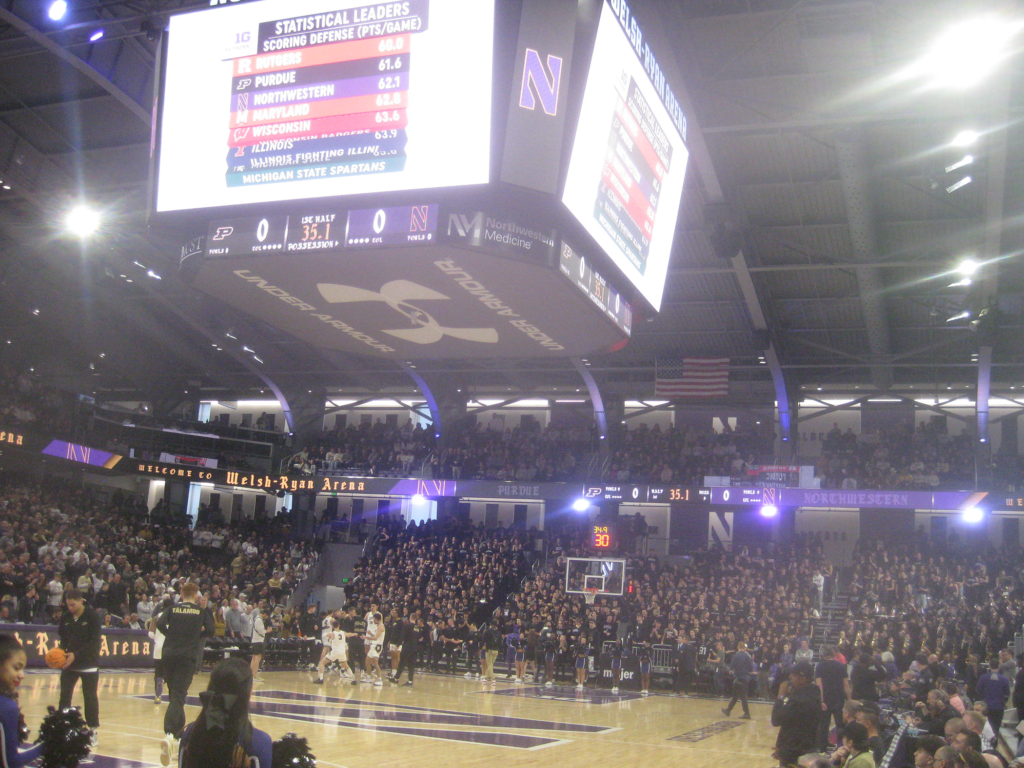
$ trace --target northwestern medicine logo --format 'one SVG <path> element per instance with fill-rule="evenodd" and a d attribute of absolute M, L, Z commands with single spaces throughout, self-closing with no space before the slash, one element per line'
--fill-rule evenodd
<path fill-rule="evenodd" d="M 410 303 L 411 301 L 448 300 L 448 296 L 416 283 L 404 279 L 387 282 L 378 292 L 345 285 L 318 283 L 317 288 L 323 298 L 330 303 L 381 302 L 386 304 L 407 318 L 414 327 L 402 329 L 382 330 L 382 332 L 409 342 L 423 345 L 435 343 L 448 336 L 466 341 L 492 344 L 498 342 L 499 338 L 496 328 L 452 328 L 441 326 L 429 313 Z"/>
<path fill-rule="evenodd" d="M 556 115 L 563 59 L 550 54 L 547 57 L 547 71 L 542 63 L 540 55 L 536 50 L 527 48 L 525 54 L 523 77 L 519 103 L 520 107 L 529 110 L 535 110 L 538 98 L 545 114 L 552 116 Z M 533 88 L 529 87 L 532 82 Z"/>

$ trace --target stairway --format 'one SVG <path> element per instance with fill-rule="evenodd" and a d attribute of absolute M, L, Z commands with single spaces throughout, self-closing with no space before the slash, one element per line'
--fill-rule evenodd
<path fill-rule="evenodd" d="M 832 601 L 824 605 L 821 617 L 813 622 L 814 634 L 814 646 L 817 653 L 824 644 L 833 645 L 838 639 L 839 633 L 849 614 L 850 596 L 847 592 L 837 592 Z"/>

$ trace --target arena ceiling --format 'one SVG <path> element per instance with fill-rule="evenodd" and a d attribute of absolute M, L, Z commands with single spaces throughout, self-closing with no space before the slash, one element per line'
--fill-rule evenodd
<path fill-rule="evenodd" d="M 662 312 L 638 323 L 625 349 L 586 361 L 604 391 L 632 398 L 652 397 L 656 364 L 686 357 L 730 357 L 735 401 L 770 405 L 782 380 L 791 399 L 803 388 L 858 391 L 971 392 L 986 381 L 989 358 L 993 392 L 1006 392 L 1020 380 L 1024 361 L 1021 309 L 1024 281 L 1021 271 L 1024 159 L 1020 57 L 1011 57 L 975 87 L 954 89 L 921 76 L 914 67 L 949 26 L 977 14 L 1019 12 L 1016 4 L 917 1 L 831 2 L 768 0 L 634 0 L 634 10 L 660 50 L 672 50 L 687 106 L 691 160 Z M 189 389 L 226 400 L 275 384 L 296 391 L 315 386 L 348 393 L 411 390 L 411 379 L 394 364 L 316 350 L 191 289 L 176 276 L 180 234 L 146 226 L 145 215 L 156 46 L 153 32 L 170 11 L 207 2 L 81 0 L 61 29 L 44 20 L 46 2 L 0 0 L 0 303 L 0 348 L 6 361 L 105 398 L 176 398 Z M 571 361 L 438 361 L 418 366 L 426 378 L 454 373 L 469 391 L 535 394 L 584 386 Z M 108 210 L 104 234 L 84 247 L 58 233 L 62 212 L 79 197 Z M 952 271 L 967 253 L 983 264 L 971 287 L 948 287 L 962 277 Z M 967 149 L 949 146 L 952 138 L 965 128 L 981 132 L 979 143 Z M 993 309 L 977 329 L 955 314 Z M 974 164 L 947 172 L 967 151 Z M 972 183 L 947 193 L 968 172 Z M 102 26 L 102 40 L 88 40 Z"/>

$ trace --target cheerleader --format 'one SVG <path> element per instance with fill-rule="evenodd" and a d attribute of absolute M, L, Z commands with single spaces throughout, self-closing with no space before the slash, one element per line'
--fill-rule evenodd
<path fill-rule="evenodd" d="M 585 635 L 581 634 L 578 641 L 574 647 L 573 654 L 575 658 L 575 665 L 577 685 L 576 690 L 583 690 L 587 679 L 587 658 L 590 654 L 590 646 Z"/>
<path fill-rule="evenodd" d="M 515 683 L 522 683 L 525 675 L 526 659 L 527 641 L 523 636 L 515 635 L 510 638 L 510 646 L 514 649 Z"/>
<path fill-rule="evenodd" d="M 555 664 L 560 645 L 559 641 L 552 633 L 548 632 L 548 636 L 544 638 L 543 643 L 545 666 L 545 687 L 553 687 L 555 676 Z"/>
<path fill-rule="evenodd" d="M 24 672 L 27 662 L 26 654 L 21 645 L 13 635 L 2 633 L 0 637 L 0 733 L 3 739 L 2 749 L 5 768 L 20 768 L 35 759 L 42 753 L 43 745 L 39 744 L 23 751 L 19 750 L 22 733 L 28 734 L 18 703 L 18 689 L 24 677 Z"/>
<path fill-rule="evenodd" d="M 617 639 L 612 647 L 610 651 L 611 661 L 611 668 L 613 680 L 612 685 L 611 694 L 619 694 L 619 684 L 621 676 L 622 659 L 625 651 L 621 639 Z"/>
<path fill-rule="evenodd" d="M 639 665 L 641 677 L 641 695 L 645 696 L 649 695 L 651 663 L 651 650 L 650 643 L 645 641 L 641 647 L 639 654 Z"/>

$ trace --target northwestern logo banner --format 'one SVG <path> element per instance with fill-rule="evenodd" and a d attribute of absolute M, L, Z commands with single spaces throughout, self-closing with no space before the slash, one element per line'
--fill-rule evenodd
<path fill-rule="evenodd" d="M 562 82 L 569 83 L 576 26 L 577 0 L 523 0 L 514 68 L 510 85 L 508 118 L 505 133 L 500 180 L 513 185 L 555 195 L 562 169 L 565 116 L 569 87 L 561 88 Z"/>
<path fill-rule="evenodd" d="M 539 99 L 545 115 L 555 116 L 557 112 L 563 58 L 549 54 L 547 58 L 547 72 L 542 62 L 538 51 L 528 48 L 525 53 L 524 67 L 519 107 L 529 110 L 535 110 Z"/>

